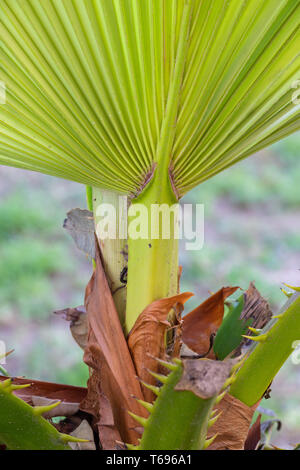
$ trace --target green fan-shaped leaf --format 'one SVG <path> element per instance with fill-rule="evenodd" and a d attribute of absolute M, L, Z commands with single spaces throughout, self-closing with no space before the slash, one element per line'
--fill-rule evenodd
<path fill-rule="evenodd" d="M 299 76 L 300 0 L 76 0 L 1 0 L 0 9 L 0 79 L 6 87 L 6 103 L 0 105 L 0 163 L 43 172 L 91 185 L 128 193 L 137 191 L 156 164 L 170 169 L 175 187 L 180 195 L 241 159 L 299 129 L 299 105 L 292 102 L 293 85 Z"/>

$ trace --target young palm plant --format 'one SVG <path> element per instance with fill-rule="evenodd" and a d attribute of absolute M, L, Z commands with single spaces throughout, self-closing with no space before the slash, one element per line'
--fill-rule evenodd
<path fill-rule="evenodd" d="M 299 76 L 300 0 L 230 0 L 58 0 L 2 0 L 0 8 L 1 30 L 1 79 L 5 86 L 6 101 L 0 107 L 1 125 L 0 164 L 42 172 L 88 185 L 89 205 L 93 211 L 103 264 L 120 321 L 119 336 L 120 344 L 137 329 L 144 330 L 143 316 L 156 301 L 174 299 L 163 307 L 168 313 L 175 305 L 184 303 L 178 292 L 178 242 L 173 224 L 168 239 L 163 237 L 163 220 L 151 218 L 151 208 L 158 203 L 171 208 L 191 189 L 237 162 L 300 129 L 299 104 L 293 101 L 294 85 Z M 272 327 L 245 361 L 222 372 L 222 378 L 206 396 L 200 376 L 197 392 L 185 387 L 174 392 L 185 367 L 182 363 L 167 364 L 172 371 L 156 402 L 149 423 L 164 427 L 170 418 L 163 405 L 164 387 L 169 387 L 173 397 L 182 400 L 186 423 L 194 416 L 198 416 L 199 426 L 186 432 L 197 436 L 174 443 L 166 440 L 160 445 L 150 434 L 148 424 L 140 446 L 185 446 L 189 448 L 204 448 L 209 416 L 220 392 L 226 390 L 234 379 L 232 396 L 251 407 L 259 400 L 280 366 L 292 350 L 291 343 L 300 336 L 299 300 L 296 293 L 286 315 Z M 140 209 L 140 203 L 147 209 L 148 226 L 154 225 L 157 237 L 136 238 L 129 229 L 127 241 L 121 234 Z M 100 222 L 102 203 L 111 203 L 119 216 L 116 239 L 104 240 Z M 122 439 L 135 444 L 137 439 L 130 434 L 128 421 L 117 417 L 121 409 L 111 400 L 113 411 Z M 160 337 L 159 354 L 155 348 L 147 352 L 162 358 L 165 353 L 165 332 L 158 326 L 148 333 Z M 95 302 L 89 300 L 101 286 L 95 282 L 87 288 L 87 314 Z M 269 357 L 265 366 L 268 372 L 258 371 L 258 386 L 253 375 L 260 357 Z M 136 395 L 149 412 L 149 399 L 145 406 L 145 389 L 134 386 Z M 119 207 L 119 195 L 125 197 L 125 206 L 129 206 L 128 221 Z M 122 288 L 121 275 L 127 267 L 128 248 L 128 268 L 127 289 Z M 272 333 L 282 350 L 273 356 Z M 93 350 L 93 363 L 102 361 L 105 352 L 102 345 L 102 357 Z M 96 320 L 89 317 L 91 332 L 97 337 Z M 102 276 L 99 254 L 94 279 Z M 141 370 L 134 355 L 133 369 Z M 248 379 L 251 383 L 252 395 L 247 389 Z M 132 390 L 122 390 L 127 397 Z M 150 308 L 152 316 L 158 311 Z M 142 364 L 149 364 L 143 356 Z"/>

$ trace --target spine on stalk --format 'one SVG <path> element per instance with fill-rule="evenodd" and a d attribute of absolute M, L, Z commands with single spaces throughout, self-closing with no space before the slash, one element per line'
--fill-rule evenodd
<path fill-rule="evenodd" d="M 186 360 L 174 359 L 173 362 L 158 361 L 164 368 L 171 370 L 168 376 L 152 373 L 158 383 L 162 383 L 162 387 L 144 384 L 154 392 L 157 398 L 153 404 L 138 400 L 150 413 L 147 419 L 131 414 L 144 429 L 142 439 L 137 447 L 128 445 L 128 449 L 133 450 L 204 450 L 212 443 L 215 436 L 207 440 L 207 431 L 216 421 L 218 417 L 214 413 L 213 408 L 223 397 L 227 388 L 233 380 L 232 374 L 234 370 L 233 361 L 213 361 L 205 359 L 192 359 Z"/>
<path fill-rule="evenodd" d="M 296 291 L 288 300 L 278 315 L 274 317 L 258 336 L 248 336 L 254 343 L 253 348 L 249 355 L 238 372 L 235 380 L 230 389 L 230 394 L 249 406 L 253 405 L 259 401 L 277 373 L 293 351 L 294 342 L 300 339 L 300 295 L 299 288 L 294 288 Z"/>

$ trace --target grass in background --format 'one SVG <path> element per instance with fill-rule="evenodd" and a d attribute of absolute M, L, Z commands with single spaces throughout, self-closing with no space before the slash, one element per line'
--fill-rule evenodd
<path fill-rule="evenodd" d="M 257 286 L 268 299 L 274 310 L 284 301 L 280 290 L 281 282 L 296 283 L 300 281 L 299 269 L 300 227 L 300 192 L 299 188 L 300 174 L 299 154 L 300 150 L 300 139 L 298 134 L 287 139 L 268 150 L 245 161 L 206 182 L 185 197 L 184 202 L 205 203 L 205 244 L 203 250 L 195 253 L 181 250 L 182 264 L 186 267 L 183 271 L 182 288 L 191 288 L 191 284 L 200 298 L 217 289 L 224 284 L 232 284 L 247 288 L 249 282 L 255 280 Z M 193 303 L 198 302 L 198 297 Z"/>
<path fill-rule="evenodd" d="M 85 187 L 73 183 L 41 175 L 8 168 L 0 168 L 0 339 L 5 341 L 9 349 L 15 349 L 15 353 L 9 357 L 7 367 L 11 374 L 80 385 L 86 385 L 87 369 L 82 362 L 82 352 L 73 341 L 66 323 L 52 314 L 53 310 L 76 306 L 83 303 L 84 290 L 91 274 L 91 266 L 83 254 L 76 250 L 72 241 L 62 228 L 66 212 L 73 207 L 85 207 Z M 275 311 L 285 300 L 280 290 L 281 282 L 300 284 L 300 217 L 299 164 L 300 142 L 299 133 L 274 146 L 269 150 L 237 165 L 203 184 L 184 198 L 184 202 L 205 203 L 205 246 L 200 252 L 185 252 L 182 245 L 181 261 L 183 265 L 182 290 L 195 291 L 195 298 L 187 304 L 187 310 L 192 308 L 222 286 L 232 284 L 247 288 L 250 281 L 256 280 L 256 285 Z M 299 434 L 300 410 L 299 401 L 300 365 L 293 365 L 289 360 L 274 382 L 272 398 L 262 404 L 267 408 L 272 408 L 283 421 L 284 425 L 277 442 L 292 443 Z"/>
<path fill-rule="evenodd" d="M 66 323 L 56 317 L 51 313 L 57 309 L 83 304 L 84 289 L 91 273 L 91 268 L 84 255 L 78 252 L 62 227 L 65 214 L 70 207 L 85 206 L 84 187 L 45 176 L 2 167 L 0 174 L 0 329 L 1 339 L 5 341 L 8 349 L 16 349 L 7 366 L 11 374 L 85 386 L 87 377 L 87 368 L 82 362 L 82 351 L 75 345 Z"/>

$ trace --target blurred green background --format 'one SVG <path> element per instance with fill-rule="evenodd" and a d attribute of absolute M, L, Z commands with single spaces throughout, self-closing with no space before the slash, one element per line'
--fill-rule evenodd
<path fill-rule="evenodd" d="M 73 207 L 85 208 L 85 188 L 77 184 L 25 171 L 0 167 L 0 340 L 5 341 L 7 348 L 16 350 L 7 360 L 6 367 L 11 374 L 84 386 L 87 378 L 87 368 L 82 362 L 82 352 L 72 339 L 67 322 L 53 315 L 52 311 L 82 304 L 86 285 L 93 269 L 84 254 L 76 250 L 74 243 L 62 227 L 66 212 Z M 224 285 L 238 285 L 246 289 L 251 281 L 255 281 L 257 287 L 275 312 L 285 300 L 280 290 L 283 282 L 300 285 L 300 134 L 288 138 L 206 182 L 186 196 L 182 202 L 196 202 L 205 204 L 205 246 L 200 252 L 181 250 L 181 262 L 183 266 L 182 289 L 195 292 L 195 297 L 186 305 L 188 311 Z M 272 398 L 262 403 L 264 407 L 272 409 L 283 422 L 283 429 L 274 436 L 274 443 L 285 445 L 300 442 L 300 365 L 293 364 L 290 358 L 272 385 Z"/>

